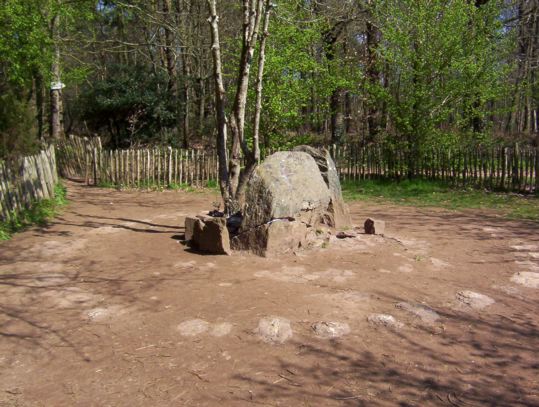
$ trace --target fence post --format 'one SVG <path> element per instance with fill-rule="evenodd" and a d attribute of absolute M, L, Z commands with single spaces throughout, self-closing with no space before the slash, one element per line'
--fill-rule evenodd
<path fill-rule="evenodd" d="M 98 155 L 97 149 L 95 146 L 93 149 L 93 185 L 96 186 L 98 185 L 97 172 L 97 153 Z"/>

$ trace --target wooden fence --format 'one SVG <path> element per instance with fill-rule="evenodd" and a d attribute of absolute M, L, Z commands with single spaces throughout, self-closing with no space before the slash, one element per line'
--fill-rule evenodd
<path fill-rule="evenodd" d="M 98 137 L 93 138 L 79 137 L 71 135 L 64 140 L 60 140 L 56 142 L 58 165 L 58 171 L 62 177 L 70 179 L 88 178 L 90 169 L 89 163 L 91 162 L 94 149 L 102 150 L 101 139 Z"/>
<path fill-rule="evenodd" d="M 530 146 L 522 147 L 515 145 L 509 147 L 503 146 L 468 148 L 435 148 L 427 150 L 415 155 L 413 161 L 403 151 L 392 148 L 374 145 L 365 146 L 353 145 L 346 146 L 331 146 L 330 151 L 336 162 L 340 176 L 342 180 L 355 180 L 379 178 L 396 179 L 403 179 L 410 177 L 444 181 L 459 186 L 479 187 L 494 190 L 501 190 L 519 192 L 534 192 L 539 191 L 539 149 Z"/>
<path fill-rule="evenodd" d="M 42 199 L 49 199 L 54 197 L 54 190 L 55 186 L 58 181 L 55 151 L 54 146 L 51 145 L 38 154 L 26 157 L 12 163 L 0 162 L 0 219 L 4 221 L 10 220 L 14 216 L 23 209 L 30 207 L 33 203 Z"/>
<path fill-rule="evenodd" d="M 123 150 L 106 150 L 101 147 L 101 142 L 97 139 L 84 139 L 77 137 L 72 136 L 58 144 L 59 172 L 65 178 L 84 180 L 88 185 L 111 185 L 119 187 L 148 187 L 152 186 L 163 187 L 176 185 L 205 186 L 211 181 L 217 179 L 217 158 L 216 153 L 194 149 L 176 149 L 168 147 L 144 148 L 135 148 Z"/>
<path fill-rule="evenodd" d="M 364 146 L 352 144 L 328 147 L 335 160 L 341 180 L 388 179 L 404 179 L 410 176 L 443 181 L 456 185 L 521 192 L 539 191 L 539 149 L 530 147 L 506 146 L 468 148 L 434 148 L 414 155 L 413 161 L 405 152 L 389 146 L 370 145 Z M 84 179 L 88 184 L 134 187 L 155 186 L 167 186 L 178 184 L 202 186 L 217 179 L 217 157 L 215 151 L 187 150 L 168 148 L 146 148 L 122 150 L 103 150 L 98 139 L 88 140 L 72 137 L 58 146 L 60 172 L 64 177 Z"/>

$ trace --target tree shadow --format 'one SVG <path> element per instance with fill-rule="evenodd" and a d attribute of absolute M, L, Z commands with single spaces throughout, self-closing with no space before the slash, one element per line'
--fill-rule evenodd
<path fill-rule="evenodd" d="M 383 350 L 372 351 L 362 346 L 360 337 L 328 341 L 307 338 L 303 341 L 297 339 L 285 346 L 296 347 L 295 358 L 276 357 L 277 380 L 243 374 L 234 374 L 233 379 L 252 391 L 258 404 L 277 405 L 293 405 L 302 401 L 312 405 L 401 406 L 449 405 L 458 406 L 539 406 L 539 397 L 536 386 L 539 369 L 536 353 L 539 348 L 539 331 L 537 325 L 527 319 L 484 317 L 458 312 L 446 312 L 441 315 L 450 327 L 433 336 L 432 331 L 418 326 L 392 331 L 382 328 L 374 329 Z M 265 362 L 257 361 L 252 367 L 252 371 L 263 370 Z M 238 401 L 249 402 L 249 398 L 237 397 Z"/>

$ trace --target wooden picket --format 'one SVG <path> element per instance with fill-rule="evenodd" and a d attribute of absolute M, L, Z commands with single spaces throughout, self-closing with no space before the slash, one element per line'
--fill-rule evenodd
<path fill-rule="evenodd" d="M 511 146 L 485 146 L 455 148 L 441 147 L 431 148 L 416 154 L 412 161 L 403 151 L 390 146 L 370 145 L 364 146 L 350 145 L 329 145 L 329 150 L 336 163 L 341 180 L 356 180 L 382 178 L 399 180 L 408 177 L 444 181 L 460 187 L 470 187 L 526 193 L 539 191 L 539 148 L 515 144 Z"/>
<path fill-rule="evenodd" d="M 511 146 L 435 147 L 414 153 L 413 159 L 403 150 L 390 145 L 369 145 L 347 144 L 343 145 L 331 145 L 327 147 L 335 161 L 341 180 L 348 181 L 382 178 L 399 180 L 409 177 L 443 181 L 461 187 L 475 187 L 520 192 L 533 192 L 539 190 L 539 149 L 515 144 Z M 79 178 L 92 185 L 112 185 L 118 187 L 167 187 L 175 185 L 203 186 L 218 179 L 217 152 L 192 149 L 177 149 L 169 147 L 136 148 L 125 150 L 104 150 L 99 139 L 84 139 L 72 136 L 58 145 L 59 165 L 60 174 L 68 178 Z M 267 149 L 265 155 L 271 154 L 275 150 Z"/>
<path fill-rule="evenodd" d="M 217 179 L 217 158 L 214 152 L 209 152 L 190 149 L 177 149 L 170 147 L 135 148 L 123 150 L 103 150 L 100 141 L 84 139 L 77 137 L 71 136 L 57 145 L 59 158 L 59 171 L 64 178 L 83 180 L 89 185 L 109 185 L 119 187 L 137 188 L 144 187 L 170 187 L 176 185 L 205 186 L 211 181 Z"/>
<path fill-rule="evenodd" d="M 50 199 L 54 197 L 55 186 L 58 181 L 56 158 L 54 146 L 51 145 L 38 154 L 21 158 L 21 159 L 9 163 L 0 161 L 0 220 L 7 221 L 11 219 L 22 210 L 29 207 L 37 201 L 44 199 Z"/>

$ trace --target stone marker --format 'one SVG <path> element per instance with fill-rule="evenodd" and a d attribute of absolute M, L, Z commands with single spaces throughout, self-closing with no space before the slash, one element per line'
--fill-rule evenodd
<path fill-rule="evenodd" d="M 424 324 L 431 325 L 438 321 L 440 317 L 438 313 L 437 313 L 429 307 L 422 304 L 413 304 L 404 302 L 400 302 L 395 305 L 396 309 L 397 308 L 405 311 L 420 319 Z"/>
<path fill-rule="evenodd" d="M 470 307 L 474 309 L 480 310 L 489 306 L 495 303 L 495 300 L 486 295 L 471 291 L 467 290 L 462 291 L 458 291 L 456 295 L 456 299 L 461 303 Z"/>
<path fill-rule="evenodd" d="M 264 342 L 272 344 L 281 344 L 288 340 L 293 335 L 290 323 L 290 321 L 286 319 L 274 316 L 270 317 L 264 318 L 259 321 L 258 327 L 255 331 Z"/>
<path fill-rule="evenodd" d="M 398 329 L 403 328 L 404 324 L 396 320 L 392 315 L 386 314 L 372 314 L 367 317 L 368 322 L 372 325 L 377 326 L 381 326 L 392 329 Z"/>
<path fill-rule="evenodd" d="M 187 241 L 191 241 L 193 237 L 193 235 L 195 224 L 199 219 L 195 217 L 189 216 L 185 218 L 184 228 L 185 230 L 185 234 L 184 239 Z"/>
<path fill-rule="evenodd" d="M 378 220 L 371 218 L 367 218 L 364 224 L 364 229 L 366 234 L 370 234 L 383 235 L 385 232 L 385 222 L 380 220 Z"/>
<path fill-rule="evenodd" d="M 531 272 L 518 272 L 511 277 L 511 281 L 518 284 L 531 288 L 539 288 L 539 273 Z"/>
<path fill-rule="evenodd" d="M 341 337 L 350 333 L 350 328 L 348 324 L 339 322 L 327 321 L 329 322 L 323 321 L 315 323 L 311 326 L 316 336 L 326 339 L 332 339 Z"/>
<path fill-rule="evenodd" d="M 229 233 L 226 224 L 226 219 L 222 217 L 199 216 L 194 223 L 191 242 L 191 246 L 195 249 L 204 252 L 214 254 L 222 254 L 229 255 L 231 254 Z"/>
<path fill-rule="evenodd" d="M 240 211 L 228 218 L 203 215 L 185 218 L 185 239 L 189 241 L 194 249 L 215 254 L 230 254 L 230 248 L 237 250 L 247 250 L 262 256 L 292 252 L 307 246 L 316 246 L 319 240 L 320 231 L 331 230 L 333 234 L 335 229 L 346 230 L 351 227 L 349 210 L 342 198 L 342 192 L 336 167 L 328 151 L 324 149 L 320 150 L 307 146 L 301 146 L 295 151 L 277 152 L 268 157 L 253 172 L 247 182 L 245 194 Z M 355 237 L 354 232 L 347 232 L 341 237 Z"/>

